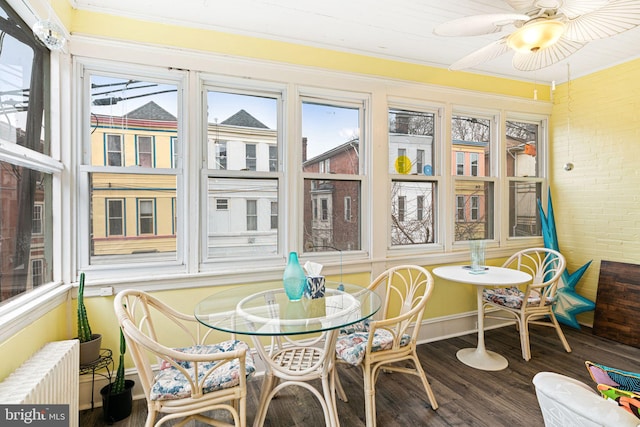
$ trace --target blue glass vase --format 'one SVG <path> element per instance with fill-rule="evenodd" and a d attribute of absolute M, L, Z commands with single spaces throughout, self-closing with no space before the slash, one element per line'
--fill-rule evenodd
<path fill-rule="evenodd" d="M 290 252 L 288 262 L 285 268 L 283 276 L 283 284 L 285 292 L 290 301 L 299 301 L 303 295 L 304 287 L 306 283 L 306 276 L 302 268 L 299 263 L 297 253 L 295 252 Z"/>

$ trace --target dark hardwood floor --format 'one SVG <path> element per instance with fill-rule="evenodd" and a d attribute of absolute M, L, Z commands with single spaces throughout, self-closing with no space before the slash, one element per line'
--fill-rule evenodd
<path fill-rule="evenodd" d="M 532 358 L 528 363 L 522 360 L 518 334 L 514 326 L 486 331 L 486 347 L 503 355 L 509 360 L 509 367 L 503 371 L 491 372 L 477 370 L 460 363 L 455 356 L 458 349 L 476 346 L 476 335 L 472 334 L 425 344 L 419 346 L 419 356 L 438 401 L 439 409 L 434 411 L 430 408 L 418 377 L 396 373 L 381 374 L 376 386 L 377 422 L 380 427 L 432 426 L 525 427 L 544 426 L 532 382 L 533 375 L 541 371 L 552 371 L 568 375 L 591 385 L 591 380 L 584 365 L 585 359 L 626 370 L 640 372 L 640 349 L 628 346 L 593 335 L 589 327 L 578 330 L 567 327 L 563 328 L 573 351 L 566 354 L 553 329 L 540 326 L 532 326 L 530 331 Z M 302 426 L 306 427 L 325 426 L 320 406 L 310 392 L 299 387 L 290 387 L 284 389 L 270 405 L 265 427 Z M 337 401 L 341 425 L 347 427 L 364 426 L 364 408 L 361 369 L 339 365 L 339 373 L 342 383 L 349 398 L 348 402 Z M 143 427 L 146 414 L 145 400 L 134 401 L 134 413 L 127 419 L 113 425 L 117 427 Z M 247 426 L 252 425 L 261 379 L 256 379 L 249 382 Z M 104 425 L 101 408 L 80 412 L 80 427 Z"/>

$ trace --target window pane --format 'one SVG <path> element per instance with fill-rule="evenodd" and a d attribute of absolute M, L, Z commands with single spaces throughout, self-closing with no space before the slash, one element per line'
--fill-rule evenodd
<path fill-rule="evenodd" d="M 257 200 L 246 200 L 246 207 L 247 229 L 249 231 L 256 231 L 258 226 L 257 215 Z"/>
<path fill-rule="evenodd" d="M 152 173 L 155 168 L 174 169 L 181 152 L 178 135 L 178 85 L 127 77 L 105 76 L 97 73 L 90 76 L 91 85 L 90 89 L 91 113 L 89 118 L 91 153 L 89 160 L 91 166 L 104 167 L 105 172 L 92 172 L 89 177 L 90 229 L 89 263 L 98 265 L 177 260 L 176 200 L 178 196 L 176 175 L 164 172 L 145 174 L 125 173 L 108 167 L 136 167 Z"/>
<path fill-rule="evenodd" d="M 44 207 L 42 203 L 35 203 L 33 208 L 32 229 L 32 234 L 42 234 L 43 230 L 43 211 Z"/>
<path fill-rule="evenodd" d="M 1 102 L 0 109 L 2 121 L 0 128 L 0 139 L 5 142 L 14 143 L 44 154 L 49 154 L 50 150 L 43 135 L 44 131 L 43 121 L 44 85 L 48 80 L 48 76 L 43 76 L 41 68 L 33 70 L 33 63 L 37 56 L 43 58 L 42 52 L 35 53 L 32 47 L 13 37 L 10 32 L 1 29 L 0 48 L 0 75 L 0 86 Z M 3 25 L 13 26 L 17 24 L 12 20 L 8 22 L 3 21 Z M 37 83 L 33 84 L 33 72 L 37 75 Z M 49 52 L 45 48 L 47 61 Z M 17 33 L 21 31 L 16 28 Z"/>
<path fill-rule="evenodd" d="M 356 108 L 350 108 L 326 104 L 302 102 L 302 163 L 304 172 L 348 174 L 360 174 L 360 150 L 359 146 L 360 128 L 360 110 Z"/>
<path fill-rule="evenodd" d="M 396 216 L 398 223 L 403 223 L 405 219 L 406 201 L 406 197 L 404 196 L 398 196 L 397 201 L 397 208 L 396 210 L 397 214 Z"/>
<path fill-rule="evenodd" d="M 430 113 L 395 109 L 389 109 L 389 173 L 396 174 L 433 175 L 433 168 L 434 114 Z"/>
<path fill-rule="evenodd" d="M 107 234 L 109 236 L 122 236 L 124 233 L 124 200 L 120 199 L 114 200 L 107 200 L 107 227 L 108 225 Z"/>
<path fill-rule="evenodd" d="M 360 181 L 324 180 L 315 180 L 305 179 L 304 186 L 304 243 L 305 251 L 329 251 L 333 248 L 340 250 L 359 250 L 361 238 L 360 221 Z M 351 221 L 345 221 L 345 202 L 348 198 L 350 204 L 351 216 Z"/>
<path fill-rule="evenodd" d="M 122 135 L 106 135 L 107 141 L 107 166 L 123 166 L 123 154 L 122 139 Z"/>
<path fill-rule="evenodd" d="M 50 282 L 52 278 L 52 245 L 51 176 L 28 168 L 0 161 L 0 301 L 5 301 L 32 289 L 42 283 Z M 34 213 L 38 216 L 40 234 L 34 233 Z M 42 260 L 36 264 L 34 260 Z"/>
<path fill-rule="evenodd" d="M 509 223 L 510 237 L 518 237 L 541 236 L 541 226 L 537 200 L 541 199 L 542 185 L 540 182 L 512 181 L 509 186 Z"/>
<path fill-rule="evenodd" d="M 435 114 L 431 112 L 414 111 L 399 109 L 390 109 L 388 116 L 389 148 L 389 173 L 396 175 L 405 175 L 404 181 L 395 180 L 391 181 L 391 231 L 390 240 L 392 246 L 424 244 L 434 242 L 434 198 L 436 183 L 425 180 L 425 176 L 434 176 L 434 153 Z"/>
<path fill-rule="evenodd" d="M 255 171 L 256 169 L 256 145 L 254 144 L 246 144 L 245 147 L 245 162 L 246 168 L 244 169 L 251 171 Z"/>
<path fill-rule="evenodd" d="M 139 234 L 154 234 L 154 200 L 139 200 Z"/>
<path fill-rule="evenodd" d="M 176 175 L 101 173 L 92 173 L 90 182 L 91 236 L 91 263 L 95 264 L 140 262 L 144 260 L 167 259 L 176 259 L 176 232 L 174 226 L 174 200 L 176 196 Z"/>
<path fill-rule="evenodd" d="M 493 203 L 494 185 L 490 182 L 457 180 L 455 186 L 456 201 L 455 230 L 455 237 L 456 241 L 461 241 L 477 239 L 494 239 L 493 222 Z"/>
<path fill-rule="evenodd" d="M 490 159 L 491 121 L 487 119 L 463 116 L 453 116 L 451 129 L 452 133 L 452 145 L 454 166 L 453 170 L 453 174 L 457 175 L 474 176 L 491 176 Z M 472 154 L 475 154 L 474 159 L 477 159 L 477 169 L 472 168 Z"/>
<path fill-rule="evenodd" d="M 277 147 L 277 99 L 268 97 L 238 94 L 214 91 L 208 91 L 207 95 L 208 109 L 208 123 L 207 130 L 208 146 L 207 169 L 231 170 L 270 171 L 273 158 L 273 154 L 270 147 Z"/>
<path fill-rule="evenodd" d="M 91 149 L 92 157 L 91 164 L 96 165 L 171 168 L 175 166 L 175 153 L 180 152 L 177 148 L 177 87 L 173 85 L 127 78 L 91 75 Z"/>
<path fill-rule="evenodd" d="M 506 131 L 507 150 L 506 154 L 507 176 L 514 177 L 539 177 L 537 157 L 538 142 L 540 125 L 537 123 L 530 123 L 511 121 L 506 121 Z"/>
<path fill-rule="evenodd" d="M 227 170 L 227 145 L 225 141 L 219 141 L 215 143 L 215 149 L 216 157 L 214 165 L 215 165 L 214 169 Z"/>
<path fill-rule="evenodd" d="M 272 229 L 272 203 L 277 201 L 278 183 L 277 179 L 261 179 L 219 178 L 209 177 L 208 184 L 207 246 L 209 258 L 224 257 L 233 257 L 255 255 L 273 255 L 277 253 L 278 236 L 277 229 Z M 221 199 L 227 200 L 228 209 L 224 210 L 217 209 L 218 203 Z"/>
<path fill-rule="evenodd" d="M 269 171 L 274 172 L 278 170 L 277 165 L 278 167 L 278 153 L 277 146 L 269 146 Z"/>
<path fill-rule="evenodd" d="M 415 182 L 393 181 L 391 191 L 392 208 L 391 217 L 391 245 L 406 245 L 430 243 L 434 243 L 434 194 L 435 184 L 428 182 Z"/>
<path fill-rule="evenodd" d="M 147 167 L 153 167 L 152 160 L 153 162 L 153 153 L 152 138 L 147 136 L 137 136 L 138 162 L 138 166 Z"/>
<path fill-rule="evenodd" d="M 344 218 L 346 222 L 350 222 L 352 218 L 351 207 L 351 198 L 347 195 L 344 200 Z"/>
<path fill-rule="evenodd" d="M 276 202 L 271 202 L 271 229 L 277 229 L 278 227 L 278 203 Z"/>

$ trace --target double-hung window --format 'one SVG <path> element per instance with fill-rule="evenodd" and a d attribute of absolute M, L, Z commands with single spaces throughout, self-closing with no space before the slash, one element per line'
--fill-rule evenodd
<path fill-rule="evenodd" d="M 31 29 L 4 1 L 0 5 L 0 90 L 2 107 L 0 140 L 1 144 L 0 159 L 0 302 L 4 303 L 53 280 L 53 222 L 52 207 L 54 199 L 53 188 L 54 177 L 59 176 L 63 166 L 51 156 L 48 116 L 45 111 L 49 104 L 48 92 L 50 87 L 49 51 L 35 38 Z"/>
<path fill-rule="evenodd" d="M 496 138 L 494 129 L 495 117 L 473 113 L 471 114 L 453 114 L 451 124 L 452 140 L 451 145 L 455 202 L 454 241 L 464 241 L 478 239 L 492 239 L 496 237 L 494 231 L 494 215 L 496 207 L 496 165 L 492 160 Z M 460 168 L 460 164 L 468 164 L 469 167 Z"/>
<path fill-rule="evenodd" d="M 171 72 L 160 74 L 138 73 L 134 67 L 128 72 L 121 67 L 105 68 L 84 64 L 84 81 L 88 83 L 85 99 L 87 107 L 81 153 L 80 179 L 87 195 L 85 204 L 78 207 L 79 211 L 86 211 L 90 214 L 79 216 L 80 235 L 90 236 L 85 240 L 81 239 L 80 256 L 82 270 L 94 270 L 93 277 L 112 275 L 114 271 L 108 266 L 121 265 L 131 268 L 148 268 L 150 262 L 167 269 L 182 265 L 181 246 L 183 235 L 174 221 L 183 196 L 180 186 L 182 181 L 179 115 L 180 95 L 184 79 L 183 72 Z"/>
<path fill-rule="evenodd" d="M 301 107 L 302 113 L 302 173 L 304 181 L 304 211 L 302 228 L 303 238 L 303 246 L 306 251 L 316 252 L 360 250 L 363 246 L 361 228 L 361 217 L 362 186 L 365 178 L 364 157 L 365 147 L 363 133 L 366 100 L 355 96 L 351 99 L 337 99 L 316 94 L 302 97 Z M 349 211 L 349 219 L 345 213 Z M 317 213 L 312 210 L 319 209 Z"/>
<path fill-rule="evenodd" d="M 205 224 L 202 260 L 215 268 L 213 263 L 231 259 L 237 260 L 249 257 L 254 261 L 260 258 L 271 259 L 279 254 L 279 240 L 277 224 L 279 193 L 283 176 L 277 166 L 281 143 L 279 128 L 282 105 L 282 91 L 267 89 L 250 90 L 232 85 L 220 86 L 215 82 L 204 81 L 207 145 L 204 149 L 208 160 L 203 171 L 204 180 L 202 196 L 207 207 Z M 226 210 L 220 210 L 220 200 L 226 200 Z"/>
<path fill-rule="evenodd" d="M 536 237 L 541 235 L 541 226 L 537 202 L 542 199 L 542 190 L 544 182 L 541 158 L 538 153 L 542 140 L 544 122 L 537 120 L 506 120 L 506 173 L 509 184 L 508 189 L 509 223 L 509 238 Z"/>
<path fill-rule="evenodd" d="M 435 243 L 435 232 L 436 192 L 438 186 L 438 179 L 434 174 L 435 139 L 438 115 L 436 110 L 407 106 L 393 107 L 388 110 L 389 173 L 391 178 L 390 219 L 390 242 L 392 247 Z"/>

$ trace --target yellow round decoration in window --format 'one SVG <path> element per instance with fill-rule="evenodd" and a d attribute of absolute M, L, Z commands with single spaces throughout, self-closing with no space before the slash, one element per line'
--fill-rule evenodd
<path fill-rule="evenodd" d="M 411 170 L 412 164 L 410 159 L 406 156 L 398 156 L 395 161 L 395 170 L 400 174 L 408 174 Z"/>

